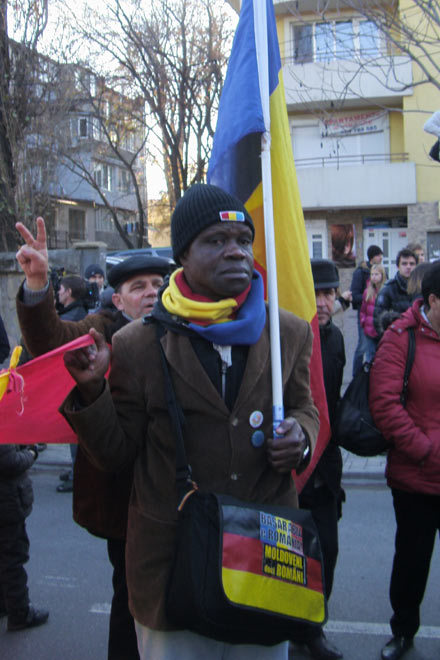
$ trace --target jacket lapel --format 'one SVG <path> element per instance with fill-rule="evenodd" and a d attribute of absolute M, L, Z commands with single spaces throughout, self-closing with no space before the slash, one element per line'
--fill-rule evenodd
<path fill-rule="evenodd" d="M 260 380 L 267 367 L 268 362 L 270 358 L 270 342 L 268 328 L 268 319 L 258 342 L 252 345 L 249 349 L 247 362 L 240 389 L 234 408 L 235 410 L 244 405 L 249 398 L 252 397 L 254 389 L 260 386 Z M 271 388 L 270 379 L 267 384 L 267 388 Z"/>
<path fill-rule="evenodd" d="M 188 387 L 195 392 L 211 406 L 229 416 L 229 410 L 207 374 L 194 350 L 188 337 L 171 332 L 168 332 L 160 339 L 169 363 Z"/>

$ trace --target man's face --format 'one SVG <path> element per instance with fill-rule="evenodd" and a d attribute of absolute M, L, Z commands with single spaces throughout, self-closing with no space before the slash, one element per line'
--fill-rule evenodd
<path fill-rule="evenodd" d="M 68 305 L 71 301 L 72 303 L 71 293 L 71 289 L 67 289 L 61 284 L 58 291 L 58 299 L 60 303 L 64 306 Z"/>
<path fill-rule="evenodd" d="M 383 254 L 378 254 L 373 257 L 372 258 L 370 261 L 371 264 L 382 264 Z"/>
<path fill-rule="evenodd" d="M 402 256 L 399 261 L 398 269 L 400 274 L 406 279 L 407 279 L 416 266 L 416 260 L 412 257 L 406 257 Z"/>
<path fill-rule="evenodd" d="M 146 273 L 142 274 L 138 274 L 127 280 L 121 285 L 119 291 L 112 296 L 112 300 L 117 309 L 123 312 L 134 320 L 138 319 L 151 312 L 153 306 L 157 299 L 158 291 L 163 284 L 163 277 L 159 274 Z"/>
<path fill-rule="evenodd" d="M 333 288 L 328 288 L 324 289 L 319 289 L 315 290 L 318 321 L 320 327 L 325 326 L 331 318 L 334 310 L 334 306 L 336 298 L 336 290 Z"/>
<path fill-rule="evenodd" d="M 99 274 L 97 274 L 90 276 L 88 279 L 89 282 L 95 282 L 98 286 L 100 292 L 104 285 L 104 276 L 103 276 Z"/>
<path fill-rule="evenodd" d="M 252 278 L 253 270 L 252 232 L 247 224 L 240 222 L 218 222 L 208 227 L 197 236 L 186 251 L 180 258 L 186 279 L 193 292 L 215 300 L 236 296 L 244 291 L 248 286 Z"/>

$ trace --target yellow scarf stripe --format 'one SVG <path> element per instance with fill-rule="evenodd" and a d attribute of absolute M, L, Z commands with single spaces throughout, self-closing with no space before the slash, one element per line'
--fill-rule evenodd
<path fill-rule="evenodd" d="M 179 316 L 192 321 L 209 321 L 212 323 L 223 323 L 229 321 L 232 314 L 237 306 L 237 301 L 233 298 L 228 298 L 213 302 L 203 302 L 195 301 L 185 297 L 180 291 L 175 281 L 177 274 L 183 272 L 183 267 L 171 273 L 169 284 L 162 295 L 162 303 L 167 311 L 171 314 Z"/>

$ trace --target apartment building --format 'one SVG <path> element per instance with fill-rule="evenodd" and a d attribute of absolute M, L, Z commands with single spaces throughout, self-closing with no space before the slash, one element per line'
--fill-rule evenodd
<path fill-rule="evenodd" d="M 147 207 L 144 164 L 144 149 L 145 133 L 143 126 L 144 103 L 142 98 L 133 98 L 111 88 L 104 79 L 77 65 L 57 63 L 47 58 L 39 57 L 38 70 L 29 93 L 42 100 L 42 111 L 40 116 L 36 112 L 32 127 L 28 132 L 20 154 L 20 190 L 31 215 L 43 211 L 48 229 L 49 248 L 67 248 L 79 242 L 103 242 L 110 249 L 127 247 L 115 227 L 115 215 L 124 232 L 135 241 L 137 235 L 139 200 Z M 134 178 L 139 186 L 136 192 Z"/>
<path fill-rule="evenodd" d="M 384 261 L 391 277 L 395 271 L 394 259 L 399 249 L 413 241 L 422 243 L 429 259 L 440 258 L 440 165 L 429 158 L 429 151 L 436 138 L 423 132 L 423 124 L 432 113 L 440 108 L 440 91 L 432 84 L 418 85 L 421 75 L 416 62 L 400 52 L 392 42 L 368 15 L 368 0 L 363 0 L 363 5 L 347 0 L 303 0 L 288 2 L 274 1 L 292 143 L 311 257 L 334 258 L 346 272 L 340 275 L 348 282 L 354 264 L 362 260 L 370 243 L 380 245 L 384 252 Z M 440 60 L 438 52 L 433 51 L 432 56 Z M 231 3 L 238 10 L 239 2 Z"/>

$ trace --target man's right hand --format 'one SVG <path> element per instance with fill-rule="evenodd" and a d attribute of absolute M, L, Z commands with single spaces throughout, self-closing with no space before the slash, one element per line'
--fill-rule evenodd
<path fill-rule="evenodd" d="M 31 232 L 20 222 L 16 223 L 16 228 L 26 243 L 17 252 L 16 257 L 18 262 L 25 274 L 27 287 L 31 290 L 40 290 L 44 288 L 48 281 L 48 272 L 49 268 L 45 224 L 42 217 L 38 217 L 36 221 L 37 225 L 37 234 L 35 239 Z"/>
<path fill-rule="evenodd" d="M 109 367 L 110 361 L 110 349 L 105 340 L 104 336 L 92 327 L 88 333 L 93 337 L 95 344 L 73 351 L 66 352 L 64 356 L 64 362 L 65 366 L 75 381 L 80 392 L 84 404 L 88 406 L 92 404 L 102 393 L 105 385 L 105 375 Z"/>

